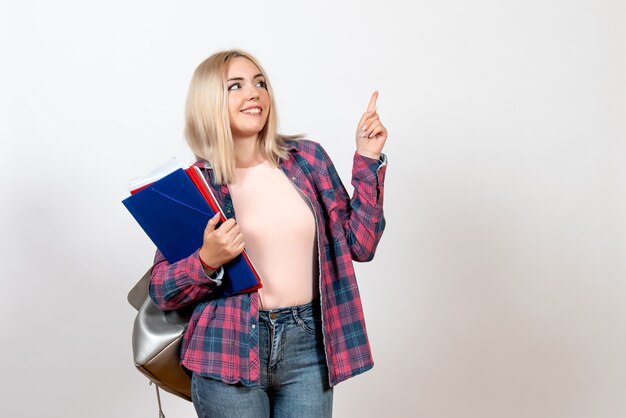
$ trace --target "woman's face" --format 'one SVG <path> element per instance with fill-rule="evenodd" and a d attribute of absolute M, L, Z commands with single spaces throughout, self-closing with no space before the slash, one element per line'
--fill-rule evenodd
<path fill-rule="evenodd" d="M 253 137 L 256 139 L 266 123 L 270 109 L 270 101 L 269 94 L 266 88 L 265 79 L 256 65 L 246 58 L 242 57 L 236 57 L 231 62 L 228 70 L 227 79 L 228 102 L 230 123 L 233 139 L 240 139 Z"/>

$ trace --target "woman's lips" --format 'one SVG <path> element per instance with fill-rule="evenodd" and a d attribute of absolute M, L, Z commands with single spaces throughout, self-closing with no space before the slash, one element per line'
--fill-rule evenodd
<path fill-rule="evenodd" d="M 250 115 L 259 115 L 262 113 L 262 109 L 259 107 L 252 107 L 248 108 L 241 110 L 241 114 L 242 113 Z"/>

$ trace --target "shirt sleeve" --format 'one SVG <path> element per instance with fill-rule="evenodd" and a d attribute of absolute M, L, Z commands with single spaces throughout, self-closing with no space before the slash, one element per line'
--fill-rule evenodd
<path fill-rule="evenodd" d="M 154 261 L 150 283 L 149 292 L 151 298 L 157 307 L 162 310 L 172 310 L 197 302 L 215 290 L 217 286 L 221 285 L 223 274 L 222 266 L 210 276 L 206 274 L 202 265 L 197 251 L 188 257 L 171 264 L 167 260 L 159 250 L 157 250 Z"/>
<path fill-rule="evenodd" d="M 383 211 L 384 189 L 384 181 L 387 165 L 387 158 L 383 153 L 378 160 L 362 156 L 355 152 L 353 159 L 352 179 L 351 183 L 355 189 L 351 199 L 347 193 L 332 162 L 327 154 L 323 152 L 330 181 L 334 190 L 338 211 L 338 220 L 331 217 L 330 221 L 340 223 L 347 240 L 353 261 L 368 261 L 372 260 L 385 227 L 385 220 Z"/>

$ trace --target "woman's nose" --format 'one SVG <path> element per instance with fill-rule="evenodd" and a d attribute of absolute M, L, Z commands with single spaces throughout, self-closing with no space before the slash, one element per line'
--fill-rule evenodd
<path fill-rule="evenodd" d="M 249 100 L 258 100 L 260 93 L 258 88 L 253 86 L 248 94 Z"/>

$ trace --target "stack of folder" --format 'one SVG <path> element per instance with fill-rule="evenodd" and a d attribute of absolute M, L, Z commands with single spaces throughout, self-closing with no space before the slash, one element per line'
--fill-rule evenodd
<path fill-rule="evenodd" d="M 222 222 L 227 220 L 199 167 L 186 167 L 177 160 L 172 160 L 147 175 L 130 183 L 131 196 L 122 202 L 157 247 L 170 263 L 174 263 L 191 255 L 202 246 L 204 231 L 208 221 L 218 212 Z M 258 274 L 245 251 L 224 265 L 224 275 L 222 284 L 216 292 L 226 296 L 254 291 L 262 287 Z"/>

